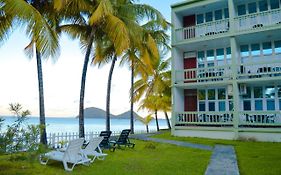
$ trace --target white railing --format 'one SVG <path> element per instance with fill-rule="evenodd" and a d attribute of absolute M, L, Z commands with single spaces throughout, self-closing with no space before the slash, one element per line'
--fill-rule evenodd
<path fill-rule="evenodd" d="M 274 61 L 270 62 L 263 62 L 257 63 L 255 62 L 245 63 L 241 65 L 240 66 L 238 72 L 238 78 L 241 79 L 248 79 L 261 78 L 280 77 L 281 75 L 281 62 L 279 61 Z"/>
<path fill-rule="evenodd" d="M 229 20 L 227 19 L 223 19 L 225 20 L 219 20 L 205 23 L 199 24 L 198 25 L 184 28 L 180 28 L 175 30 L 176 34 L 176 41 L 180 41 L 194 38 L 213 35 L 229 32 Z"/>
<path fill-rule="evenodd" d="M 234 18 L 235 24 L 235 30 L 238 31 L 250 30 L 254 30 L 267 26 L 277 25 L 281 24 L 281 9 L 277 9 L 273 10 L 262 12 L 245 15 Z"/>
<path fill-rule="evenodd" d="M 187 83 L 209 82 L 215 82 L 220 81 L 229 80 L 231 76 L 231 69 L 230 65 L 226 65 L 222 66 L 217 66 L 205 68 L 197 68 L 181 70 L 176 70 L 175 72 L 176 82 Z"/>
<path fill-rule="evenodd" d="M 77 132 L 70 132 L 68 133 L 49 133 L 47 137 L 48 144 L 53 148 L 59 148 L 63 146 L 63 144 L 66 144 L 71 140 L 79 138 L 79 133 Z M 98 137 L 100 133 L 101 132 L 86 132 L 85 135 L 85 140 L 90 140 L 91 138 Z M 122 131 L 112 131 L 111 137 L 112 136 L 119 136 L 121 132 Z M 145 133 L 147 132 L 144 130 L 138 130 L 133 132 L 136 134 L 140 134 Z M 156 132 L 156 130 L 150 129 L 149 132 Z"/>
<path fill-rule="evenodd" d="M 180 126 L 183 125 L 233 125 L 233 116 L 232 112 L 231 112 L 225 111 L 227 112 L 175 112 L 176 121 L 176 125 Z"/>
<path fill-rule="evenodd" d="M 240 120 L 239 125 L 246 126 L 281 126 L 281 112 L 279 111 L 241 111 L 239 114 L 240 118 L 238 119 Z"/>

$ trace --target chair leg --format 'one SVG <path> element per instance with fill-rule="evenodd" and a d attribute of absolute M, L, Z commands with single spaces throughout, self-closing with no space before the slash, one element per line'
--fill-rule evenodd
<path fill-rule="evenodd" d="M 71 168 L 69 168 L 67 162 L 65 161 L 63 161 L 63 165 L 65 170 L 68 171 L 72 171 L 74 167 L 76 164 L 73 164 Z"/>
<path fill-rule="evenodd" d="M 48 157 L 46 161 L 43 160 L 43 156 L 41 154 L 39 157 L 39 160 L 42 165 L 46 165 L 48 162 L 49 158 Z"/>

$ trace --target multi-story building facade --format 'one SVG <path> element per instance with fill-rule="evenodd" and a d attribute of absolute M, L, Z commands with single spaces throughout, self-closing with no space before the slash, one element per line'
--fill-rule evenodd
<path fill-rule="evenodd" d="M 173 126 L 172 135 L 228 139 L 250 138 L 262 141 L 281 141 L 281 25 L 281 0 L 189 0 L 172 5 L 172 83 L 173 103 L 172 120 Z"/>

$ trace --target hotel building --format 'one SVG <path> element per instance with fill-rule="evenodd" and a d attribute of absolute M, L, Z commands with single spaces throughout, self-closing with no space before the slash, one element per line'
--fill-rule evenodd
<path fill-rule="evenodd" d="M 176 136 L 183 136 L 225 139 L 252 139 L 260 141 L 276 141 L 281 142 L 281 30 L 281 0 L 189 0 L 172 5 L 172 86 L 173 102 L 172 121 L 173 125 L 172 134 Z"/>

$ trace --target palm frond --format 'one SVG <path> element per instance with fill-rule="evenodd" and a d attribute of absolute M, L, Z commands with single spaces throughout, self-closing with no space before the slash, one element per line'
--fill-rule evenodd
<path fill-rule="evenodd" d="M 98 24 L 100 21 L 105 20 L 103 19 L 109 15 L 112 15 L 113 14 L 113 10 L 112 5 L 110 1 L 111 0 L 104 0 L 100 1 L 100 2 L 98 6 L 91 16 L 89 20 L 89 24 L 91 25 Z"/>

